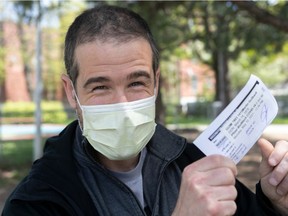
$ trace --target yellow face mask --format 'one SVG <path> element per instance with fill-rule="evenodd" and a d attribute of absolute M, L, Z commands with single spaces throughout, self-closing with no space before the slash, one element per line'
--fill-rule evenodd
<path fill-rule="evenodd" d="M 156 125 L 155 120 L 155 95 L 151 97 L 135 101 L 114 104 L 100 105 L 81 105 L 76 95 L 77 101 L 82 111 L 83 121 L 83 136 L 85 136 L 94 149 L 102 154 L 111 160 L 125 160 L 136 156 L 146 145 L 154 134 Z"/>

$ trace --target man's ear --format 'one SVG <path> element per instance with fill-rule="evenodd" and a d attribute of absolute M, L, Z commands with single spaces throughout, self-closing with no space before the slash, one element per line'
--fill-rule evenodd
<path fill-rule="evenodd" d="M 65 90 L 66 96 L 70 105 L 73 109 L 76 109 L 77 104 L 75 96 L 75 91 L 72 85 L 72 81 L 70 79 L 66 74 L 62 74 L 61 78 L 62 80 L 63 85 Z"/>
<path fill-rule="evenodd" d="M 156 95 L 157 97 L 159 89 L 160 75 L 160 69 L 158 68 L 155 74 L 155 83 Z"/>

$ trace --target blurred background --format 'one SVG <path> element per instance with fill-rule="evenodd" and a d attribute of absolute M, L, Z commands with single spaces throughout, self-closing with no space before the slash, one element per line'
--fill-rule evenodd
<path fill-rule="evenodd" d="M 251 73 L 257 75 L 268 87 L 278 102 L 279 112 L 271 127 L 264 135 L 273 142 L 278 138 L 288 139 L 288 65 L 288 2 L 275 0 L 265 1 L 141 1 L 134 0 L 126 1 L 71 1 L 67 0 L 11 1 L 0 1 L 0 209 L 9 192 L 28 171 L 33 161 L 41 156 L 44 141 L 48 137 L 56 134 L 75 118 L 75 114 L 67 102 L 61 80 L 61 74 L 65 73 L 63 61 L 63 50 L 65 33 L 75 17 L 83 10 L 101 4 L 112 4 L 130 8 L 143 16 L 149 24 L 161 51 L 161 74 L 160 91 L 157 100 L 157 121 L 192 141 L 234 97 L 248 80 Z M 241 171 L 238 177 L 244 180 L 253 191 L 258 176 L 254 173 L 260 158 L 258 150 L 253 148 L 238 166 Z"/>

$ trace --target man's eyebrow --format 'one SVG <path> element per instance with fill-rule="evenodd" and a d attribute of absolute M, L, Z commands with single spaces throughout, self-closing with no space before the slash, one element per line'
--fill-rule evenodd
<path fill-rule="evenodd" d="M 107 77 L 103 76 L 98 76 L 100 77 L 92 77 L 88 79 L 85 83 L 83 87 L 86 88 L 88 88 L 86 87 L 93 83 L 96 83 L 107 82 L 111 80 Z M 134 79 L 141 77 L 147 77 L 145 78 L 150 79 L 151 77 L 149 73 L 145 71 L 136 71 L 132 73 L 127 76 L 128 81 L 129 80 Z"/>
<path fill-rule="evenodd" d="M 146 77 L 147 79 L 151 79 L 151 78 L 150 74 L 146 71 L 145 71 L 139 70 L 141 71 L 136 71 L 128 75 L 127 78 L 128 80 L 135 79 L 141 77 Z"/>
<path fill-rule="evenodd" d="M 107 82 L 110 80 L 106 77 L 101 76 L 99 77 L 92 77 L 88 79 L 85 83 L 83 87 L 85 88 L 92 83 L 103 82 Z"/>

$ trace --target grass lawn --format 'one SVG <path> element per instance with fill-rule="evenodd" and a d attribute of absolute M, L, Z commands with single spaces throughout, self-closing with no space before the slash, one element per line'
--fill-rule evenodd
<path fill-rule="evenodd" d="M 31 166 L 32 162 L 32 157 L 33 151 L 32 147 L 33 143 L 33 140 L 21 140 L 19 141 L 0 141 L 0 188 L 2 188 L 17 184 L 28 172 Z"/>
<path fill-rule="evenodd" d="M 178 115 L 180 116 L 167 116 L 166 119 L 166 123 L 169 124 L 182 124 L 188 127 L 191 126 L 195 125 L 199 125 L 205 124 L 209 125 L 214 119 L 210 118 L 193 116 L 184 116 Z M 272 124 L 288 124 L 288 117 L 278 117 L 278 116 L 273 120 Z"/>

